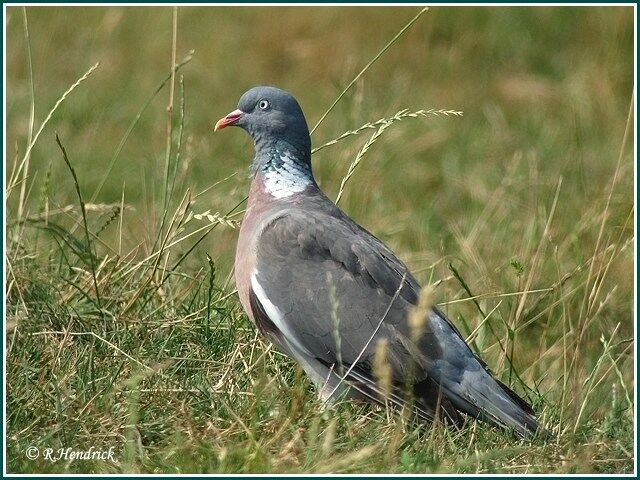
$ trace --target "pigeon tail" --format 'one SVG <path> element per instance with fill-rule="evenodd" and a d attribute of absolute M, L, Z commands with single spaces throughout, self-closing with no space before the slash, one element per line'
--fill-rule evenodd
<path fill-rule="evenodd" d="M 447 379 L 442 379 L 443 392 L 454 406 L 459 410 L 473 417 L 487 422 L 499 427 L 512 429 L 522 438 L 530 437 L 538 431 L 539 426 L 530 407 L 510 389 L 506 388 L 485 372 L 484 378 L 479 378 L 461 383 L 452 382 Z M 512 396 L 516 396 L 517 402 Z"/>
<path fill-rule="evenodd" d="M 441 312 L 436 309 L 430 317 L 442 354 L 427 367 L 427 372 L 439 385 L 444 396 L 457 410 L 500 427 L 513 429 L 520 437 L 528 437 L 535 433 L 539 427 L 531 406 L 506 385 L 494 378 L 488 370 L 486 364 L 475 355 L 464 341 L 459 332 Z"/>

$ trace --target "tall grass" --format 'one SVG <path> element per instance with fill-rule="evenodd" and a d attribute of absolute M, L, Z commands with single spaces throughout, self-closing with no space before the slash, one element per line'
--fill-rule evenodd
<path fill-rule="evenodd" d="M 629 473 L 635 469 L 633 271 L 634 258 L 632 41 L 633 17 L 630 8 L 528 8 L 408 9 L 186 8 L 159 9 L 109 8 L 21 9 L 7 8 L 7 147 L 6 304 L 7 468 L 9 472 L 75 473 L 334 472 L 469 473 Z M 254 83 L 275 83 L 296 93 L 312 125 L 322 125 L 314 133 L 314 168 L 321 184 L 345 210 L 396 250 L 500 378 L 529 399 L 552 436 L 526 442 L 472 420 L 463 429 L 425 428 L 391 409 L 343 402 L 326 409 L 299 368 L 261 339 L 242 312 L 231 279 L 232 252 L 246 194 L 250 144 L 239 135 L 209 136 L 213 121 L 231 109 L 244 88 Z M 26 457 L 27 448 L 116 448 L 116 461 L 51 461 Z M 82 44 L 67 56 L 75 78 L 49 61 L 51 49 Z M 344 51 L 344 61 L 318 54 Z M 282 28 L 278 37 L 268 28 L 277 19 Z M 255 38 L 249 49 L 243 38 Z"/>

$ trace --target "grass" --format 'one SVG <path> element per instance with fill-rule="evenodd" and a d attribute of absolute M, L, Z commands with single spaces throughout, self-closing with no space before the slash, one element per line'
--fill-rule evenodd
<path fill-rule="evenodd" d="M 633 9 L 620 7 L 434 8 L 423 14 L 373 63 L 363 69 L 420 10 L 415 8 L 246 8 L 12 7 L 6 9 L 7 66 L 6 143 L 6 429 L 7 472 L 19 473 L 301 473 L 633 473 L 635 466 L 633 115 Z M 231 110 L 244 89 L 257 83 L 273 83 L 294 92 L 304 107 L 310 126 L 325 118 L 314 133 L 314 167 L 320 184 L 348 213 L 387 243 L 400 255 L 502 380 L 530 399 L 552 437 L 526 442 L 472 421 L 462 431 L 420 427 L 388 410 L 345 402 L 325 411 L 302 371 L 258 336 L 240 307 L 231 278 L 235 240 L 248 187 L 249 141 L 238 131 L 211 134 L 213 122 Z M 27 448 L 116 449 L 115 460 L 51 461 L 26 457 Z M 465 113 L 435 117 L 430 109 Z"/>

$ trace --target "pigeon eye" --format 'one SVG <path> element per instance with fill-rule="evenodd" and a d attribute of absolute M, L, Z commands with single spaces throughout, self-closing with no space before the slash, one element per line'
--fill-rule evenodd
<path fill-rule="evenodd" d="M 258 103 L 258 107 L 262 110 L 265 110 L 269 108 L 269 102 L 266 100 L 262 100 Z"/>

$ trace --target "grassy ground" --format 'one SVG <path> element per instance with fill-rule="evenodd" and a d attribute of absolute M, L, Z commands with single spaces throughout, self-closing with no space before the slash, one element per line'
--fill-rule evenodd
<path fill-rule="evenodd" d="M 230 279 L 236 236 L 247 189 L 251 144 L 240 130 L 212 135 L 212 123 L 233 109 L 241 93 L 254 84 L 275 84 L 296 94 L 313 126 L 349 82 L 417 12 L 418 8 L 179 8 L 177 20 L 175 61 L 190 60 L 167 82 L 172 54 L 172 8 L 27 8 L 7 8 L 6 315 L 7 469 L 11 472 L 313 472 L 484 473 L 583 472 L 628 473 L 634 470 L 634 282 L 633 123 L 628 119 L 633 87 L 633 10 L 629 8 L 434 8 L 426 13 L 360 78 L 312 136 L 315 147 L 368 122 L 390 117 L 403 108 L 461 110 L 465 115 L 407 118 L 391 123 L 363 156 L 358 154 L 376 130 L 366 129 L 314 154 L 318 182 L 333 198 L 354 159 L 361 158 L 342 196 L 341 207 L 386 242 L 404 259 L 422 282 L 434 284 L 436 298 L 502 380 L 530 399 L 553 437 L 525 442 L 473 421 L 463 431 L 417 427 L 390 411 L 345 403 L 324 412 L 300 369 L 257 336 L 241 309 Z M 44 448 L 115 449 L 115 460 L 49 461 L 43 458 Z M 63 93 L 99 60 L 99 66 L 64 98 L 38 136 L 40 126 Z M 40 449 L 36 460 L 26 457 L 30 445 Z"/>

